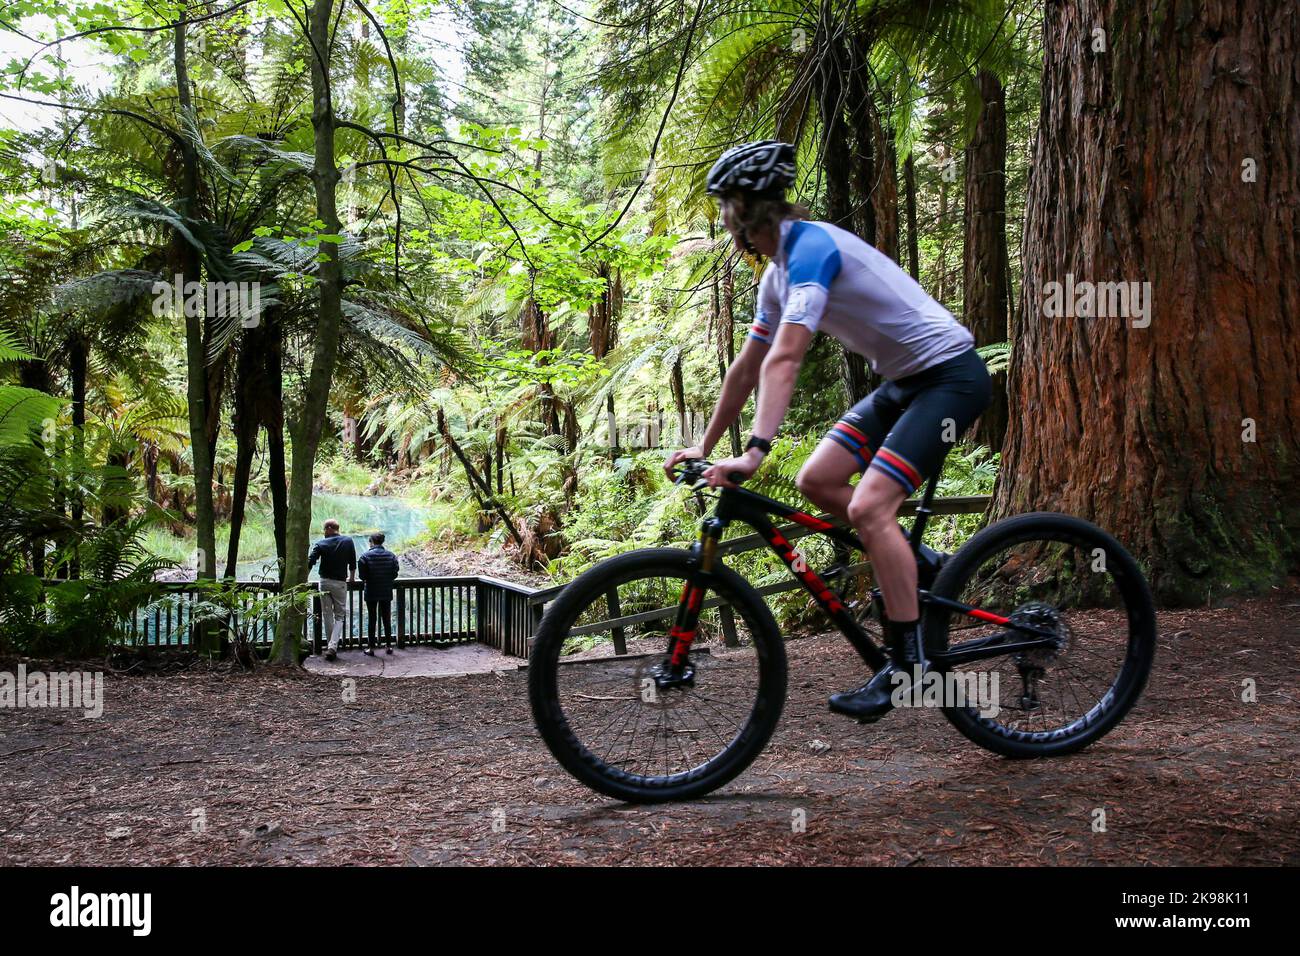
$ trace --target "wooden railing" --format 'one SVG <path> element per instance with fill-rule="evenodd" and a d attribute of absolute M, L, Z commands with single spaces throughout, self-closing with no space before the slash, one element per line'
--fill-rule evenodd
<path fill-rule="evenodd" d="M 457 577 L 400 578 L 394 583 L 393 638 L 398 647 L 481 642 L 514 657 L 528 657 L 532 638 L 546 606 L 565 586 L 535 589 L 484 576 Z M 184 647 L 189 644 L 188 607 L 199 598 L 193 584 L 180 583 L 163 585 L 175 601 L 156 605 L 138 613 L 129 628 L 135 643 L 151 647 Z M 358 647 L 366 642 L 366 611 L 359 582 L 349 585 L 341 648 Z M 614 655 L 626 654 L 623 628 L 676 613 L 675 604 L 621 618 L 616 609 L 610 619 L 587 627 L 588 631 L 610 631 Z M 970 496 L 934 500 L 931 509 L 934 515 L 978 514 L 987 510 L 989 496 Z M 319 654 L 324 636 L 320 594 L 312 594 L 304 635 Z M 759 535 L 750 533 L 724 541 L 718 549 L 721 556 L 740 554 L 767 546 Z M 250 641 L 256 646 L 269 646 L 274 637 L 274 622 L 268 619 L 248 623 Z M 279 591 L 276 584 L 240 583 L 238 589 L 249 594 L 240 604 L 246 610 L 260 593 Z M 788 578 L 758 588 L 760 595 L 770 596 L 802 587 L 799 581 Z M 804 526 L 791 524 L 779 527 L 783 535 L 790 541 L 815 533 Z M 900 509 L 900 516 L 914 515 L 917 501 L 908 499 Z M 845 574 L 857 574 L 868 566 L 866 561 L 847 566 Z M 721 613 L 724 630 L 729 626 L 730 609 L 724 605 Z M 711 606 L 723 603 L 716 598 Z"/>
<path fill-rule="evenodd" d="M 527 656 L 527 642 L 535 623 L 526 600 L 531 589 L 490 578 L 468 575 L 463 577 L 400 578 L 394 583 L 392 618 L 394 642 L 400 647 L 425 644 L 436 645 L 481 642 L 517 657 Z M 126 627 L 133 644 L 149 647 L 184 648 L 191 645 L 193 606 L 202 596 L 193 583 L 181 582 L 162 585 L 165 598 L 136 613 Z M 357 647 L 366 643 L 367 623 L 361 583 L 349 583 L 340 647 Z M 318 653 L 324 640 L 321 595 L 312 592 L 303 635 Z M 274 638 L 274 620 L 268 618 L 240 622 L 254 647 L 270 646 Z M 238 583 L 235 588 L 249 596 L 238 604 L 246 612 L 260 595 L 279 592 L 277 583 Z M 384 641 L 381 629 L 376 639 Z"/>

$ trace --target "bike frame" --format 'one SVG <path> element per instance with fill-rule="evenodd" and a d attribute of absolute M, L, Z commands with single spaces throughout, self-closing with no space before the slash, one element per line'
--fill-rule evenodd
<path fill-rule="evenodd" d="M 697 576 L 685 586 L 671 635 L 674 640 L 669 663 L 676 669 L 686 665 L 708 579 L 717 558 L 717 548 L 727 527 L 734 521 L 743 522 L 759 534 L 841 632 L 874 673 L 890 662 L 886 653 L 872 639 L 824 580 L 808 566 L 798 551 L 776 527 L 771 517 L 790 521 L 854 550 L 867 553 L 858 535 L 849 530 L 752 491 L 739 487 L 722 489 L 712 514 L 702 522 L 699 541 L 691 547 L 699 562 Z M 922 587 L 918 590 L 920 607 L 937 606 L 1005 629 L 997 634 L 970 641 L 931 655 L 931 664 L 939 669 L 948 669 L 958 665 L 1052 645 L 1052 635 L 1043 629 L 1014 621 L 1008 617 L 935 595 Z M 938 482 L 937 474 L 928 481 L 910 530 L 900 525 L 918 562 L 918 583 L 931 584 L 946 557 L 921 543 Z"/>

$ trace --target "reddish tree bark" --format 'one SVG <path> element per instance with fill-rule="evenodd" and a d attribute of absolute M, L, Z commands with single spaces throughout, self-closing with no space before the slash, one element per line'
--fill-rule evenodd
<path fill-rule="evenodd" d="M 872 105 L 869 111 L 870 131 L 876 158 L 877 174 L 870 198 L 875 226 L 874 246 L 894 260 L 899 261 L 898 170 L 893 130 L 881 122 L 880 112 Z"/>
<path fill-rule="evenodd" d="M 1009 269 L 1005 223 L 1006 184 L 1005 169 L 1007 135 L 1004 90 L 996 75 L 981 69 L 975 78 L 983 106 L 973 139 L 967 149 L 964 216 L 964 318 L 979 347 L 1008 340 L 1008 281 Z M 1007 424 L 1007 402 L 1004 376 L 995 377 L 993 399 L 973 428 L 974 440 L 996 450 L 1001 447 Z"/>
<path fill-rule="evenodd" d="M 1138 3 L 1133 0 L 1073 0 L 1045 4 L 1042 117 L 1026 207 L 1024 300 L 1014 322 L 1015 353 L 1009 383 L 1011 416 L 994 510 L 998 516 L 1041 508 L 1077 513 L 1115 532 L 1145 564 L 1157 594 L 1165 603 L 1203 601 L 1226 590 L 1268 585 L 1296 567 L 1300 551 L 1300 282 L 1296 267 L 1300 229 L 1300 70 L 1300 5 L 1266 0 Z M 1150 327 L 1115 318 L 1047 318 L 1043 309 L 1045 284 L 1065 281 L 1068 272 L 1078 281 L 1147 281 L 1151 291 Z M 1096 51 L 1095 27 L 1105 31 L 1105 52 Z M 1256 427 L 1255 441 L 1243 440 L 1250 419 Z"/>

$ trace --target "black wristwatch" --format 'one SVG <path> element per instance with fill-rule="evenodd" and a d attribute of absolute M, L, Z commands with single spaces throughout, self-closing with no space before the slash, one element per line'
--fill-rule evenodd
<path fill-rule="evenodd" d="M 754 448 L 758 448 L 766 455 L 770 454 L 771 450 L 771 442 L 765 439 L 755 436 L 751 436 L 748 441 L 745 448 L 746 451 Z"/>

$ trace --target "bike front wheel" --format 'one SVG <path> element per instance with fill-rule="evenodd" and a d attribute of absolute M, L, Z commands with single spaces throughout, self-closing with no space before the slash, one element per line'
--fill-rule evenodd
<path fill-rule="evenodd" d="M 770 739 L 784 705 L 787 671 L 786 653 L 774 618 L 759 594 L 735 572 L 720 565 L 700 579 L 690 554 L 678 549 L 645 549 L 601 561 L 569 584 L 550 606 L 539 625 L 529 667 L 529 692 L 535 724 L 552 755 L 576 778 L 598 792 L 630 803 L 692 799 L 725 785 L 748 767 Z M 699 611 L 690 652 L 690 678 L 663 686 L 655 676 L 668 660 L 676 640 L 671 632 L 693 581 L 704 590 L 693 598 Z"/>
<path fill-rule="evenodd" d="M 988 750 L 1010 757 L 1055 756 L 1080 750 L 1113 729 L 1137 701 L 1152 667 L 1156 642 L 1155 612 L 1149 587 L 1135 559 L 1110 534 L 1082 519 L 1054 513 L 1029 513 L 994 523 L 971 538 L 943 567 L 930 593 L 1002 617 L 1025 622 L 1051 637 L 1047 646 L 946 665 L 944 669 L 987 698 L 974 706 L 946 706 L 945 715 L 966 737 Z M 926 614 L 927 640 L 934 646 L 947 646 L 950 656 L 977 648 L 997 653 L 1000 644 L 1023 643 L 1023 633 L 932 604 Z"/>

